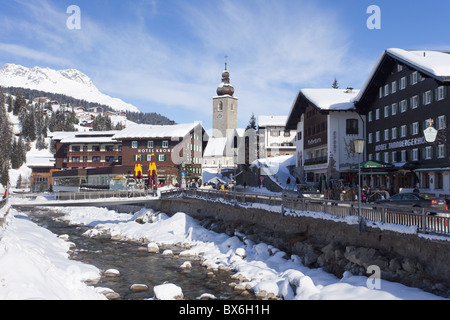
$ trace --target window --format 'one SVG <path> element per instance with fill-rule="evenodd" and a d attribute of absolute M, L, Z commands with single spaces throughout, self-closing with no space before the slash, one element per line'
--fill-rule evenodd
<path fill-rule="evenodd" d="M 80 152 L 80 146 L 72 146 L 72 152 Z"/>
<path fill-rule="evenodd" d="M 169 148 L 169 141 L 162 141 L 162 147 L 165 148 Z"/>
<path fill-rule="evenodd" d="M 445 97 L 444 90 L 444 86 L 440 86 L 439 88 L 438 86 L 437 93 L 437 100 L 439 101 L 444 99 Z"/>
<path fill-rule="evenodd" d="M 372 113 L 371 110 L 368 114 L 368 122 L 372 122 Z"/>
<path fill-rule="evenodd" d="M 109 145 L 105 146 L 105 151 L 110 151 L 108 152 L 114 151 L 114 146 L 112 145 Z"/>
<path fill-rule="evenodd" d="M 403 69 L 403 65 L 399 64 L 397 66 L 397 72 L 401 72 Z"/>
<path fill-rule="evenodd" d="M 396 115 L 398 110 L 398 105 L 397 103 L 393 103 L 392 106 L 391 111 L 391 115 Z"/>
<path fill-rule="evenodd" d="M 385 152 L 384 155 L 384 162 L 386 163 L 390 163 L 389 154 L 389 152 Z"/>
<path fill-rule="evenodd" d="M 224 102 L 220 101 L 218 107 L 218 111 L 221 112 L 223 111 L 223 103 Z"/>
<path fill-rule="evenodd" d="M 100 150 L 100 146 L 93 146 L 92 145 L 91 150 L 95 152 L 99 152 Z"/>
<path fill-rule="evenodd" d="M 416 147 L 416 149 L 412 149 L 412 157 L 411 157 L 412 159 L 410 160 L 415 161 L 419 160 L 419 151 Z"/>
<path fill-rule="evenodd" d="M 407 129 L 406 125 L 404 125 L 400 127 L 400 137 L 406 137 L 407 133 L 407 132 L 406 128 Z"/>
<path fill-rule="evenodd" d="M 445 146 L 446 145 L 442 144 L 438 146 L 438 158 L 444 158 L 445 156 Z"/>
<path fill-rule="evenodd" d="M 410 134 L 414 135 L 417 135 L 419 132 L 419 124 L 420 123 L 416 122 L 412 124 L 412 133 Z"/>
<path fill-rule="evenodd" d="M 138 141 L 132 141 L 131 148 L 138 148 Z"/>
<path fill-rule="evenodd" d="M 385 96 L 389 95 L 390 91 L 389 93 L 389 84 L 386 84 L 384 87 L 384 96 Z"/>
<path fill-rule="evenodd" d="M 397 90 L 397 81 L 393 81 L 391 84 L 391 93 L 395 93 Z"/>
<path fill-rule="evenodd" d="M 397 139 L 397 127 L 395 127 L 391 129 L 391 138 L 393 139 Z"/>
<path fill-rule="evenodd" d="M 380 87 L 379 90 L 379 98 L 382 98 L 384 95 L 383 91 L 383 87 Z"/>
<path fill-rule="evenodd" d="M 406 88 L 406 77 L 402 77 L 400 80 L 400 90 L 402 90 Z"/>
<path fill-rule="evenodd" d="M 380 131 L 376 131 L 375 136 L 375 141 L 378 142 L 380 141 Z"/>
<path fill-rule="evenodd" d="M 384 132 L 384 141 L 388 141 L 390 137 L 389 136 L 390 131 L 389 129 L 385 129 Z"/>
<path fill-rule="evenodd" d="M 406 150 L 401 150 L 401 157 L 400 162 L 406 162 L 407 157 L 406 156 Z"/>
<path fill-rule="evenodd" d="M 433 147 L 429 146 L 425 148 L 425 156 L 424 154 L 425 159 L 432 159 L 432 148 Z"/>
<path fill-rule="evenodd" d="M 274 129 L 270 131 L 272 137 L 279 137 L 280 135 L 280 130 L 274 130 Z"/>
<path fill-rule="evenodd" d="M 73 163 L 79 163 L 80 161 L 80 157 L 73 157 L 72 160 Z"/>
<path fill-rule="evenodd" d="M 446 117 L 444 114 L 443 116 L 439 116 L 437 120 L 437 129 L 440 130 L 442 129 L 446 129 Z"/>
<path fill-rule="evenodd" d="M 166 155 L 158 155 L 158 161 L 162 162 L 166 161 Z"/>
<path fill-rule="evenodd" d="M 147 148 L 154 148 L 155 146 L 155 145 L 154 141 L 148 141 L 147 144 Z"/>
<path fill-rule="evenodd" d="M 368 143 L 372 143 L 373 141 L 373 135 L 374 134 L 370 133 L 368 135 Z"/>
<path fill-rule="evenodd" d="M 417 84 L 418 82 L 418 72 L 416 71 L 412 73 L 411 76 L 411 85 Z"/>
<path fill-rule="evenodd" d="M 431 104 L 432 100 L 432 92 L 431 90 L 426 92 L 423 95 L 423 101 L 424 105 L 426 105 Z"/>
<path fill-rule="evenodd" d="M 413 96 L 411 99 L 411 108 L 414 109 L 418 107 L 419 103 L 419 98 L 416 94 L 416 96 Z"/>
<path fill-rule="evenodd" d="M 92 162 L 100 162 L 101 160 L 100 156 L 96 156 L 92 157 Z"/>
<path fill-rule="evenodd" d="M 375 112 L 375 120 L 379 120 L 380 118 L 380 109 L 376 109 Z"/>
<path fill-rule="evenodd" d="M 384 109 L 384 118 L 387 118 L 389 116 L 389 112 L 390 106 L 385 106 Z"/>
<path fill-rule="evenodd" d="M 358 124 L 358 120 L 356 119 L 347 119 L 346 122 L 346 134 L 349 135 L 357 135 L 359 132 Z"/>
<path fill-rule="evenodd" d="M 112 156 L 105 156 L 105 161 L 108 162 L 114 162 L 114 157 Z"/>
<path fill-rule="evenodd" d="M 402 100 L 400 103 L 400 110 L 402 113 L 407 111 L 407 102 L 406 100 Z"/>

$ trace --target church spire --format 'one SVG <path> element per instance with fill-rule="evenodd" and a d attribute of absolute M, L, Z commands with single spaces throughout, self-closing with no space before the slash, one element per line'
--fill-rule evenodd
<path fill-rule="evenodd" d="M 230 74 L 227 69 L 227 61 L 226 59 L 225 64 L 225 69 L 222 74 L 222 82 L 219 86 L 217 90 L 217 92 L 218 96 L 222 96 L 227 95 L 233 96 L 234 94 L 234 88 L 230 83 Z M 228 56 L 224 57 L 227 59 L 229 57 Z"/>

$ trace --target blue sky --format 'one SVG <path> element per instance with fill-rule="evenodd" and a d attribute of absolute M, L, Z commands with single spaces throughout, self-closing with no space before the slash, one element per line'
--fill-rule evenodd
<path fill-rule="evenodd" d="M 220 82 L 226 55 L 231 77 L 239 102 L 239 127 L 245 127 L 251 115 L 287 115 L 299 90 L 303 88 L 329 88 L 336 77 L 342 88 L 360 88 L 382 52 L 388 48 L 450 50 L 450 1 L 364 0 L 321 1 L 301 0 L 97 0 L 84 1 L 68 0 L 0 0 L 0 67 L 7 63 L 63 69 L 74 68 L 86 73 L 101 91 L 135 105 L 143 112 L 158 112 L 180 123 L 199 121 L 209 130 L 212 122 L 212 99 Z M 66 12 L 69 5 L 78 5 L 81 11 L 81 30 L 69 30 L 65 23 L 71 15 Z M 366 9 L 371 5 L 377 5 L 381 12 L 381 30 L 369 30 L 366 23 L 370 16 Z"/>

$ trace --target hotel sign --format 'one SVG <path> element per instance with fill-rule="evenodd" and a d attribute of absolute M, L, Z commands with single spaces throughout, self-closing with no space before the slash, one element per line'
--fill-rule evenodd
<path fill-rule="evenodd" d="M 393 142 L 386 144 L 381 144 L 376 146 L 375 149 L 376 152 L 389 150 L 407 147 L 411 147 L 419 145 L 426 144 L 427 142 L 425 138 L 426 137 L 420 137 L 418 138 L 406 139 L 404 140 Z"/>

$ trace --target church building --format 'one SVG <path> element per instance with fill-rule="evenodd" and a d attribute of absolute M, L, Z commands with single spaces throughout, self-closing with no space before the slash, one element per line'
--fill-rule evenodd
<path fill-rule="evenodd" d="M 213 126 L 209 141 L 204 153 L 204 161 L 203 166 L 204 170 L 214 173 L 221 173 L 222 171 L 235 170 L 235 156 L 237 156 L 237 142 L 244 131 L 237 128 L 238 122 L 238 98 L 234 97 L 235 90 L 230 81 L 230 74 L 227 68 L 227 63 L 225 63 L 225 68 L 222 74 L 222 81 L 217 90 L 217 96 L 213 97 Z"/>

